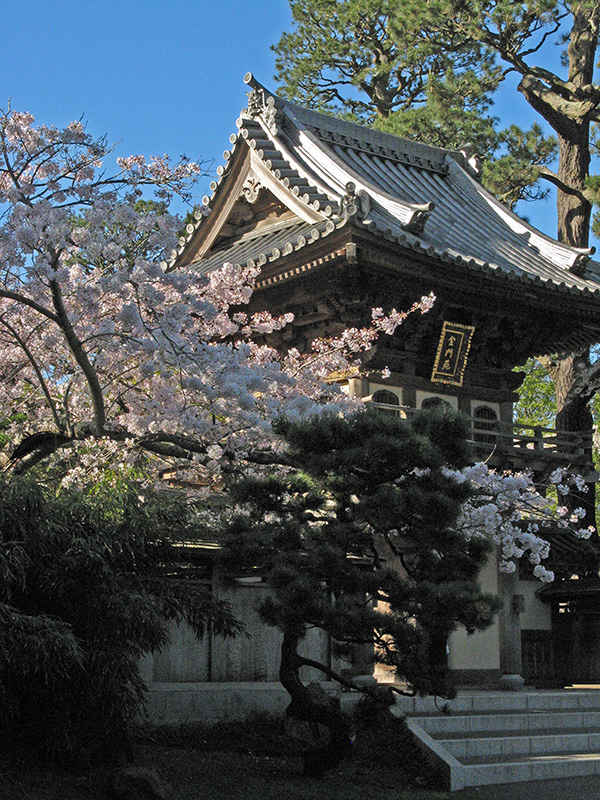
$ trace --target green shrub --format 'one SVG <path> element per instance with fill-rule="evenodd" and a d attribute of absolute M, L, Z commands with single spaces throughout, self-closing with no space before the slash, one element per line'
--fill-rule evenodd
<path fill-rule="evenodd" d="M 225 604 L 217 604 L 202 586 L 173 578 L 173 566 L 183 559 L 177 540 L 192 536 L 188 503 L 176 495 L 144 491 L 143 497 L 134 482 L 109 480 L 88 490 L 64 490 L 54 494 L 27 477 L 0 482 L 0 735 L 5 743 L 25 743 L 52 757 L 68 753 L 118 755 L 127 751 L 127 725 L 143 708 L 145 687 L 137 669 L 140 656 L 161 649 L 168 640 L 166 621 L 186 619 L 201 638 L 209 623 L 216 634 L 233 635 L 240 629 Z"/>

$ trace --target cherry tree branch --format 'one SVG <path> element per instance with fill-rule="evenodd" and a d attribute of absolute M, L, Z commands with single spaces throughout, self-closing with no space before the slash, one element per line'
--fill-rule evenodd
<path fill-rule="evenodd" d="M 50 287 L 56 313 L 56 320 L 63 333 L 73 355 L 80 367 L 87 381 L 90 391 L 91 399 L 94 410 L 94 415 L 97 432 L 101 433 L 104 429 L 106 422 L 103 393 L 97 374 L 90 361 L 79 339 L 76 334 L 64 305 L 60 284 L 55 280 L 51 280 Z"/>
<path fill-rule="evenodd" d="M 0 288 L 0 298 L 4 298 L 15 301 L 17 303 L 30 308 L 54 322 L 58 324 L 59 320 L 57 315 L 34 300 L 18 292 Z"/>
<path fill-rule="evenodd" d="M 59 432 L 64 434 L 64 424 L 59 414 L 41 370 L 37 362 L 25 341 L 11 324 L 5 319 L 3 315 L 0 315 L 0 323 L 8 330 L 28 359 L 35 373 L 49 408 L 50 408 L 54 421 Z"/>

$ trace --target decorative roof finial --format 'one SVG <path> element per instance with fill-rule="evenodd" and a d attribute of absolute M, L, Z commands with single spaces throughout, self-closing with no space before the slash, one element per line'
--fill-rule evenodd
<path fill-rule="evenodd" d="M 413 212 L 410 218 L 403 226 L 407 231 L 419 237 L 424 231 L 424 226 L 436 205 L 432 202 L 413 206 Z"/>
<path fill-rule="evenodd" d="M 367 192 L 362 189 L 356 190 L 356 185 L 352 182 L 348 182 L 345 187 L 347 193 L 341 198 L 340 205 L 341 216 L 346 219 L 351 217 L 355 217 L 360 220 L 364 220 L 369 212 L 371 204 L 370 198 Z"/>
<path fill-rule="evenodd" d="M 247 93 L 248 101 L 248 106 L 247 110 L 248 116 L 253 117 L 259 116 L 262 112 L 265 106 L 264 91 L 261 89 L 253 88 L 251 92 Z"/>
<path fill-rule="evenodd" d="M 591 257 L 595 252 L 595 247 L 591 247 L 581 251 L 576 257 L 569 269 L 569 271 L 579 277 L 581 277 L 585 274 L 586 267 Z"/>
<path fill-rule="evenodd" d="M 261 116 L 268 129 L 276 136 L 279 132 L 277 124 L 279 114 L 276 106 L 274 97 L 266 92 L 264 88 L 256 81 L 251 73 L 247 73 L 244 79 L 245 83 L 252 87 L 252 91 L 247 93 L 248 101 L 248 107 L 241 115 L 253 118 Z"/>

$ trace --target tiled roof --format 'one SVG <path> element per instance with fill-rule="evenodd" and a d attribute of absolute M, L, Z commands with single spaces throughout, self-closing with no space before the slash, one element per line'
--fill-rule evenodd
<path fill-rule="evenodd" d="M 467 153 L 446 150 L 409 141 L 303 108 L 273 95 L 248 75 L 245 80 L 253 89 L 238 122 L 239 133 L 231 137 L 232 148 L 225 153 L 226 165 L 218 169 L 219 179 L 211 185 L 213 196 L 203 201 L 208 214 L 223 190 L 235 160 L 249 155 L 263 185 L 273 191 L 295 215 L 263 224 L 257 230 L 217 242 L 196 263 L 203 273 L 227 261 L 235 263 L 267 263 L 307 246 L 349 222 L 409 249 L 477 271 L 495 273 L 577 294 L 600 293 L 600 264 L 588 259 L 593 251 L 573 248 L 556 242 L 520 219 L 482 188 L 476 178 L 476 168 Z M 196 224 L 189 226 L 174 259 L 198 249 L 192 246 L 202 239 L 203 214 Z"/>
<path fill-rule="evenodd" d="M 205 257 L 198 262 L 198 271 L 203 274 L 219 268 L 226 262 L 243 265 L 260 266 L 289 254 L 327 235 L 336 229 L 335 223 L 330 219 L 317 223 L 309 223 L 297 218 L 278 221 L 255 231 L 244 234 L 233 242 L 214 249 Z"/>

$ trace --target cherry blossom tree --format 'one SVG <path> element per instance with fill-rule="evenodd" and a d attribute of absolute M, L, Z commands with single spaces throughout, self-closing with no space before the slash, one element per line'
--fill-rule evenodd
<path fill-rule="evenodd" d="M 258 270 L 228 265 L 204 278 L 190 270 L 169 266 L 168 257 L 176 243 L 180 221 L 166 212 L 166 204 L 175 193 L 186 198 L 202 167 L 184 159 L 174 164 L 166 157 L 147 160 L 140 156 L 118 159 L 113 173 L 106 164 L 112 150 L 104 139 L 93 139 L 79 121 L 63 129 L 35 125 L 31 115 L 10 111 L 0 114 L 0 350 L 0 423 L 8 439 L 5 469 L 19 473 L 50 457 L 62 463 L 65 480 L 90 479 L 110 461 L 129 465 L 150 454 L 169 465 L 186 463 L 188 481 L 208 484 L 225 467 L 233 468 L 252 456 L 264 462 L 275 442 L 270 423 L 276 415 L 297 416 L 318 405 L 349 403 L 336 385 L 324 380 L 332 371 L 350 369 L 359 353 L 371 346 L 380 331 L 392 332 L 410 312 L 374 313 L 374 323 L 367 329 L 347 329 L 339 339 L 315 341 L 309 354 L 291 350 L 285 357 L 256 339 L 291 322 L 291 315 L 248 314 L 243 311 L 253 291 Z M 427 311 L 434 299 L 425 297 L 412 310 Z"/>
<path fill-rule="evenodd" d="M 346 396 L 330 376 L 360 369 L 360 356 L 381 335 L 392 334 L 412 312 L 427 312 L 436 298 L 427 296 L 405 311 L 374 309 L 370 327 L 346 329 L 338 338 L 315 340 L 307 353 L 292 349 L 283 355 L 265 343 L 268 334 L 292 322 L 291 316 L 246 313 L 259 270 L 226 265 L 205 277 L 171 259 L 181 222 L 166 210 L 173 194 L 187 198 L 202 167 L 185 159 L 172 164 L 167 157 L 119 159 L 111 172 L 111 149 L 105 139 L 93 139 L 79 121 L 61 129 L 35 125 L 30 114 L 0 112 L 0 465 L 14 488 L 23 472 L 42 467 L 61 483 L 61 491 L 109 482 L 108 495 L 119 501 L 119 479 L 168 472 L 169 476 L 208 494 L 236 475 L 261 478 L 261 466 L 278 465 L 277 480 L 287 481 L 294 467 L 293 454 L 272 424 L 275 419 L 292 421 L 358 409 L 361 403 Z M 424 496 L 433 476 L 448 489 L 452 500 L 447 530 L 437 532 L 436 519 L 424 519 L 420 528 L 463 542 L 468 553 L 483 554 L 491 537 L 499 547 L 504 568 L 514 569 L 515 560 L 526 555 L 542 580 L 553 577 L 542 565 L 549 546 L 538 534 L 539 520 L 563 515 L 540 497 L 527 476 L 497 476 L 482 465 L 454 470 L 426 457 L 404 465 L 398 477 L 409 481 L 411 493 Z M 485 627 L 491 619 L 494 603 L 484 597 L 484 608 L 463 621 L 472 629 Z M 374 552 L 368 513 L 357 529 L 367 552 Z M 190 609 L 201 621 L 228 610 L 208 605 Z M 16 539 L 10 525 L 0 552 L 0 568 Z M 468 590 L 477 600 L 476 559 L 465 578 Z M 390 525 L 382 531 L 392 549 L 405 534 Z M 146 524 L 146 500 L 136 483 L 133 495 Z M 362 631 L 371 642 L 372 632 L 370 617 L 363 619 Z M 434 638 L 438 645 L 454 624 L 454 618 Z M 205 505 L 199 524 L 211 523 L 209 503 Z M 523 523 L 524 513 L 534 509 L 536 520 Z M 565 490 L 569 479 L 561 473 L 555 480 Z M 442 679 L 438 674 L 426 676 L 432 686 Z M 425 549 L 423 557 L 435 556 L 436 548 Z M 425 452 L 435 446 L 419 439 Z M 390 587 L 399 581 L 388 573 Z M 140 643 L 140 652 L 154 643 Z M 287 679 L 295 680 L 294 666 Z"/>
<path fill-rule="evenodd" d="M 192 595 L 164 578 L 165 566 L 182 557 L 172 539 L 196 535 L 205 517 L 193 515 L 197 504 L 177 492 L 155 492 L 146 479 L 165 469 L 208 493 L 228 472 L 247 471 L 252 463 L 286 462 L 271 421 L 354 404 L 328 379 L 332 372 L 356 368 L 359 352 L 371 347 L 380 331 L 392 333 L 410 312 L 375 312 L 370 328 L 345 330 L 338 339 L 315 341 L 307 354 L 292 350 L 283 357 L 259 339 L 292 320 L 244 313 L 258 272 L 227 265 L 206 277 L 168 265 L 181 222 L 166 211 L 173 193 L 186 197 L 202 168 L 185 160 L 125 158 L 109 172 L 110 148 L 104 140 L 94 140 L 79 122 L 62 129 L 35 125 L 30 114 L 0 113 L 0 443 L 6 480 L 1 480 L 0 571 L 6 578 L 6 597 L 0 597 L 0 612 L 11 623 L 0 647 L 0 694 L 15 699 L 5 722 L 10 737 L 27 728 L 42 703 L 54 720 L 56 708 L 68 717 L 61 729 L 61 741 L 80 743 L 93 704 L 115 708 L 112 718 L 91 714 L 112 741 L 139 706 L 143 690 L 135 660 L 142 652 L 160 648 L 165 641 L 164 619 L 187 620 L 198 634 L 209 628 L 226 635 L 240 631 L 227 606 L 201 588 Z M 97 603 L 110 605 L 106 637 L 99 636 Z M 101 657 L 111 636 L 111 668 L 117 651 L 125 667 L 110 671 Z M 424 298 L 413 310 L 427 311 L 434 298 Z M 57 733 L 43 722 L 39 739 Z M 23 652 L 30 666 L 23 684 Z M 72 686 L 98 689 L 93 696 Z M 85 588 L 83 600 L 72 587 Z M 50 478 L 42 488 L 35 478 Z M 61 580 L 73 585 L 65 594 Z M 99 739 L 94 730 L 82 738 Z"/>
<path fill-rule="evenodd" d="M 483 537 L 496 545 L 500 570 L 508 573 L 515 572 L 520 559 L 524 559 L 531 565 L 534 577 L 543 582 L 552 582 L 555 578 L 554 572 L 542 563 L 550 555 L 550 544 L 543 534 L 544 530 L 555 529 L 581 540 L 589 540 L 596 532 L 592 526 L 582 527 L 586 512 L 582 507 L 570 511 L 564 500 L 573 492 L 585 493 L 589 490 L 582 476 L 570 473 L 566 468 L 558 468 L 551 473 L 545 485 L 536 485 L 530 473 L 497 472 L 482 462 L 459 470 L 446 469 L 447 476 L 467 483 L 471 490 L 469 499 L 462 507 L 456 527 L 469 537 Z M 598 569 L 598 554 L 586 547 L 582 547 L 582 570 L 590 558 Z"/>

